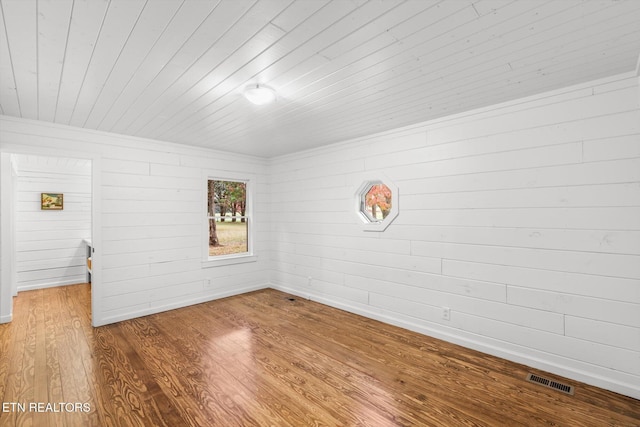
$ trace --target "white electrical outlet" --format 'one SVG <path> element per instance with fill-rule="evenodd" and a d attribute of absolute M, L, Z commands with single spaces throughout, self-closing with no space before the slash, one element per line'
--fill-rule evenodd
<path fill-rule="evenodd" d="M 307 285 L 310 286 L 312 285 L 312 276 L 308 276 L 307 280 L 308 279 Z"/>
<path fill-rule="evenodd" d="M 448 307 L 442 307 L 442 319 L 445 320 L 449 321 L 450 319 L 450 308 Z"/>

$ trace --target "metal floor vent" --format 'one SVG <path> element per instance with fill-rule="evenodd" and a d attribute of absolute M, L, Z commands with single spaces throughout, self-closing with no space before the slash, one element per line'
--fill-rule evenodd
<path fill-rule="evenodd" d="M 530 382 L 545 386 L 562 392 L 570 395 L 574 395 L 574 387 L 566 384 L 562 383 L 549 379 L 530 373 L 527 376 L 526 380 Z"/>

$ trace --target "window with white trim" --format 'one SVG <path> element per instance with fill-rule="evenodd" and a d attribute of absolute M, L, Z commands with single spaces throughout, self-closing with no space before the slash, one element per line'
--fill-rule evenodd
<path fill-rule="evenodd" d="M 365 231 L 384 231 L 394 220 L 398 215 L 398 188 L 387 177 L 382 177 L 375 179 L 368 179 L 363 182 L 355 193 L 355 211 L 361 225 Z"/>
<path fill-rule="evenodd" d="M 208 260 L 223 260 L 235 259 L 252 255 L 252 228 L 250 187 L 248 181 L 238 180 L 207 178 L 207 215 L 208 237 L 207 241 L 208 251 Z"/>

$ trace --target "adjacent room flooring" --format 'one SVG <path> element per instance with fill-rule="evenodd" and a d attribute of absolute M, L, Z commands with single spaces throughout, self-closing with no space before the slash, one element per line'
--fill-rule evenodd
<path fill-rule="evenodd" d="M 640 424 L 640 401 L 568 380 L 576 389 L 574 396 L 524 381 L 528 372 L 549 375 L 506 361 L 273 290 L 259 291 L 98 328 L 90 327 L 90 286 L 85 284 L 20 293 L 15 300 L 14 322 L 0 326 L 0 396 L 3 403 L 0 426 L 294 426 L 601 426 L 605 425 L 636 426 Z M 72 407 L 59 403 L 85 404 L 79 411 L 65 412 Z M 42 403 L 38 410 L 62 412 L 29 411 L 31 403 Z"/>

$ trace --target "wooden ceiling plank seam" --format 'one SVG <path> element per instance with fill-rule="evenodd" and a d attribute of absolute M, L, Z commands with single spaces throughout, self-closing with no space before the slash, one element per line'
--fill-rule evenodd
<path fill-rule="evenodd" d="M 94 53 L 95 48 L 110 2 L 106 1 L 94 2 L 74 1 L 73 8 L 71 12 L 70 25 L 65 55 L 63 61 L 59 91 L 57 98 L 56 111 L 54 116 L 56 123 L 69 123 L 79 94 L 85 79 L 87 69 Z"/>
<path fill-rule="evenodd" d="M 127 131 L 134 135 L 144 134 L 141 130 L 148 128 L 156 119 L 165 120 L 170 111 L 180 108 L 181 104 L 176 101 L 219 66 L 226 58 L 245 46 L 249 49 L 254 47 L 260 48 L 261 41 L 253 38 L 276 29 L 269 21 L 286 7 L 285 3 L 290 4 L 291 0 L 273 0 L 269 2 L 258 2 L 224 32 L 198 61 L 181 75 L 179 79 L 172 83 L 162 95 L 162 102 L 159 98 L 136 119 L 136 123 L 128 127 Z M 258 31 L 254 30 L 258 26 Z"/>
<path fill-rule="evenodd" d="M 204 114 L 210 115 L 209 111 L 214 108 L 216 112 L 221 108 L 213 104 L 224 97 L 235 94 L 235 88 L 239 84 L 231 84 L 232 90 L 224 91 L 209 101 L 205 98 L 205 101 L 209 103 L 197 108 L 194 112 L 190 110 L 185 122 L 179 123 L 171 129 L 175 129 L 178 125 L 183 126 L 177 130 L 179 133 L 180 129 L 189 128 L 194 119 L 197 120 Z M 306 45 L 311 40 L 327 29 L 326 24 L 324 30 L 315 33 L 313 36 L 309 37 L 302 42 L 298 42 L 297 47 L 283 56 L 273 61 L 261 70 L 249 77 L 254 78 L 258 75 L 275 66 L 290 56 L 292 52 L 298 51 L 301 47 Z M 381 10 L 375 9 L 370 12 L 377 14 L 355 30 L 351 30 L 351 34 L 364 26 L 386 14 L 391 10 L 395 9 L 398 5 L 394 6 L 387 6 Z M 301 22 L 289 33 L 285 36 L 289 38 L 299 39 L 303 39 L 296 34 L 296 29 L 304 28 L 308 34 L 309 30 L 308 25 L 305 24 L 309 18 Z M 159 131 L 154 136 L 158 137 L 161 136 L 170 139 L 175 132 L 166 132 L 162 133 Z M 366 20 L 371 17 L 366 15 L 359 17 L 363 20 Z M 336 31 L 332 31 L 332 36 L 337 39 Z M 350 15 L 345 15 L 339 20 L 341 21 Z M 246 63 L 245 65 L 250 65 L 253 60 Z M 240 78 L 239 81 L 245 80 L 245 78 Z M 324 18 L 321 16 L 315 20 Z M 326 20 L 322 20 L 322 22 L 326 22 Z"/>
<path fill-rule="evenodd" d="M 15 79 L 16 91 L 19 100 L 21 117 L 35 119 L 38 113 L 37 84 L 37 54 L 36 5 L 36 0 L 2 2 L 8 46 L 11 55 Z"/>
<path fill-rule="evenodd" d="M 343 100 L 342 98 L 341 103 L 344 103 L 344 99 Z"/>
<path fill-rule="evenodd" d="M 148 106 L 153 104 L 167 89 L 170 85 L 189 69 L 209 48 L 209 39 L 219 39 L 218 25 L 205 25 L 216 16 L 220 8 L 226 7 L 239 8 L 241 16 L 251 7 L 244 2 L 218 2 L 204 17 L 179 46 L 167 61 L 139 92 L 134 98 L 122 103 L 122 108 L 118 110 L 120 114 L 112 120 L 111 126 L 103 129 L 107 131 L 125 134 L 125 129 L 142 114 Z M 182 22 L 186 24 L 190 21 L 191 14 L 189 14 L 186 21 L 179 20 L 177 26 Z M 198 5 L 207 4 L 206 2 L 189 2 L 189 5 L 198 4 Z M 234 9 L 225 12 L 235 16 Z M 128 121 L 124 123 L 125 117 L 129 117 Z M 136 114 L 136 109 L 141 112 Z"/>
<path fill-rule="evenodd" d="M 5 23 L 5 15 L 3 10 L 2 1 L 0 1 L 0 92 L 0 106 L 2 114 L 4 114 L 18 117 L 22 117 L 19 98 L 17 93 L 14 67 L 8 39 L 7 30 Z"/>
<path fill-rule="evenodd" d="M 123 0 L 119 2 L 115 0 L 110 0 L 115 6 L 110 8 L 111 14 L 107 14 L 108 18 L 105 22 L 106 27 L 103 26 L 97 48 L 100 49 L 101 55 L 93 57 L 88 69 L 88 74 L 94 83 L 93 90 L 81 90 L 70 122 L 71 126 L 85 127 L 86 122 L 109 80 L 143 13 L 147 6 L 149 0 Z M 81 108 L 77 109 L 79 104 Z"/>
<path fill-rule="evenodd" d="M 71 16 L 73 8 L 73 0 L 37 0 L 38 9 L 37 13 L 38 25 L 38 76 L 38 120 L 53 121 L 55 113 L 67 43 Z"/>
<path fill-rule="evenodd" d="M 151 54 L 184 4 L 184 0 L 177 2 L 147 2 L 133 28 L 130 36 L 124 46 L 109 75 L 89 113 L 83 127 L 97 129 L 104 118 L 106 113 L 116 100 L 126 89 L 135 75 L 142 67 Z"/>

